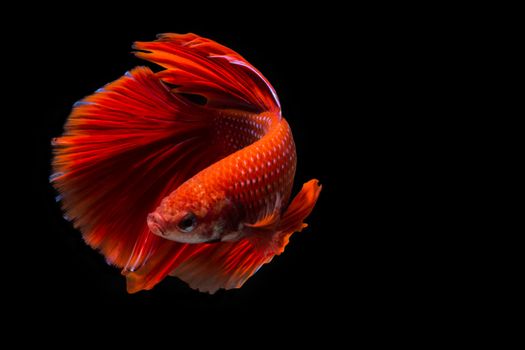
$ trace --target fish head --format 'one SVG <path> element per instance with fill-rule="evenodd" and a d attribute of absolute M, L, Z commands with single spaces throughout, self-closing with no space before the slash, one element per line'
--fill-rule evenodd
<path fill-rule="evenodd" d="M 231 202 L 221 195 L 215 193 L 205 192 L 198 192 L 192 191 L 190 195 L 183 188 L 175 191 L 169 196 L 164 199 L 159 207 L 152 213 L 148 214 L 147 223 L 151 232 L 163 238 L 182 243 L 207 243 L 220 241 L 223 235 L 228 233 L 228 227 L 231 226 L 229 220 L 232 217 L 231 212 Z"/>

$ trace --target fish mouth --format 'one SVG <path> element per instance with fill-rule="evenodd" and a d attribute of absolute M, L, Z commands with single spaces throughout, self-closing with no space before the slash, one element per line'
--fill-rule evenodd
<path fill-rule="evenodd" d="M 156 235 L 165 237 L 169 235 L 166 229 L 166 222 L 162 216 L 159 213 L 155 212 L 153 213 L 148 214 L 147 220 L 147 224 L 151 232 Z"/>

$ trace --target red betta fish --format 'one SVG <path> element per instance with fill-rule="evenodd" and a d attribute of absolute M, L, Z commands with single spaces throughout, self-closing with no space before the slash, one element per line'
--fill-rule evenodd
<path fill-rule="evenodd" d="M 291 235 L 307 226 L 302 222 L 312 211 L 321 189 L 316 180 L 308 181 L 290 203 L 290 198 L 296 167 L 296 151 L 290 127 L 281 114 L 280 104 L 274 89 L 261 73 L 236 52 L 213 41 L 193 34 L 161 34 L 156 41 L 134 43 L 135 55 L 165 68 L 155 73 L 147 67 L 138 67 L 75 104 L 62 136 L 53 140 L 54 152 L 52 184 L 59 192 L 64 213 L 82 233 L 86 242 L 104 255 L 109 263 L 121 268 L 127 280 L 127 291 L 132 293 L 153 287 L 168 275 L 176 276 L 197 290 L 213 293 L 220 289 L 238 288 L 264 264 L 283 251 Z"/>

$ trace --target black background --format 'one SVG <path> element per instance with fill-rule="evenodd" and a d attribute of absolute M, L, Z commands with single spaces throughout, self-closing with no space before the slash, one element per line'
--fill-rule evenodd
<path fill-rule="evenodd" d="M 395 320 L 406 312 L 426 286 L 414 286 L 411 282 L 421 271 L 408 274 L 407 248 L 408 238 L 399 232 L 410 229 L 396 223 L 401 189 L 396 181 L 403 163 L 403 139 L 391 136 L 407 122 L 399 115 L 409 113 L 408 107 L 398 108 L 405 101 L 403 76 L 407 75 L 405 61 L 416 59 L 403 53 L 405 47 L 404 24 L 383 14 L 377 19 L 377 12 L 336 8 L 305 8 L 287 13 L 266 9 L 201 13 L 199 6 L 188 9 L 161 6 L 153 11 L 146 7 L 117 15 L 107 13 L 101 8 L 87 16 L 59 15 L 26 22 L 28 34 L 21 34 L 17 43 L 22 53 L 21 88 L 31 91 L 31 98 L 22 102 L 29 135 L 24 165 L 28 167 L 30 196 L 29 215 L 25 215 L 20 227 L 24 258 L 14 264 L 15 277 L 11 280 L 17 307 L 44 315 L 62 311 L 69 315 L 94 315 L 101 319 L 129 315 L 148 323 L 162 314 L 171 321 L 160 323 L 166 327 L 184 315 L 205 316 L 215 327 L 226 318 L 245 319 L 269 318 L 276 322 L 356 328 Z M 262 72 L 275 87 L 283 108 L 283 115 L 291 125 L 298 151 L 298 169 L 295 182 L 296 190 L 311 178 L 319 179 L 323 189 L 317 206 L 307 221 L 309 226 L 304 232 L 295 234 L 285 252 L 266 265 L 239 290 L 220 291 L 213 295 L 203 294 L 192 290 L 176 278 L 166 278 L 152 290 L 130 295 L 125 292 L 125 281 L 118 269 L 106 264 L 103 257 L 83 243 L 80 233 L 64 220 L 55 199 L 56 193 L 49 184 L 51 153 L 50 140 L 59 135 L 73 103 L 143 62 L 131 54 L 131 42 L 152 40 L 162 32 L 193 33 L 213 39 L 237 51 Z M 343 323 L 334 320 L 334 314 L 343 319 Z"/>

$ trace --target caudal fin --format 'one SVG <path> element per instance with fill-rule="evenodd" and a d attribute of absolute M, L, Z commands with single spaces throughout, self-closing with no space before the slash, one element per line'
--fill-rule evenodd
<path fill-rule="evenodd" d="M 202 95 L 207 98 L 207 106 L 212 108 L 245 109 L 260 112 L 280 109 L 279 100 L 273 87 L 264 76 L 238 53 L 209 39 L 204 38 L 191 33 L 185 34 L 176 34 L 169 33 L 158 35 L 158 40 L 151 42 L 136 42 L 134 46 L 137 56 L 166 68 L 156 75 L 165 82 L 178 86 L 174 91 L 178 92 Z"/>

